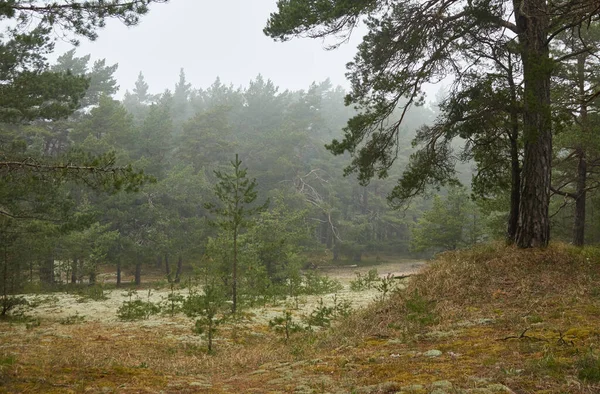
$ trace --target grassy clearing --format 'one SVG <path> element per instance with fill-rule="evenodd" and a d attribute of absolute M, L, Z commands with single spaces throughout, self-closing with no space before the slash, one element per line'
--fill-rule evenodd
<path fill-rule="evenodd" d="M 519 250 L 498 244 L 492 244 L 465 251 L 445 253 L 409 281 L 406 288 L 334 325 L 334 329 L 308 333 L 292 333 L 288 341 L 265 324 L 238 323 L 236 327 L 227 327 L 218 335 L 216 355 L 207 355 L 203 341 L 192 335 L 188 320 L 176 316 L 164 324 L 80 321 L 68 324 L 48 320 L 28 329 L 21 323 L 0 322 L 0 390 L 7 392 L 186 392 L 238 393 L 243 392 L 301 392 L 362 393 L 413 392 L 484 393 L 511 390 L 516 393 L 600 393 L 600 250 L 595 248 L 579 249 L 559 244 L 544 250 Z"/>

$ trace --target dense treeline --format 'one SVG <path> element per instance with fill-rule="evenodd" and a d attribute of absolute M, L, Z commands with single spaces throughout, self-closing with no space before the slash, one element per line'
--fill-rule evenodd
<path fill-rule="evenodd" d="M 268 281 L 283 281 L 292 265 L 296 269 L 311 265 L 310 252 L 328 252 L 331 260 L 359 260 L 365 251 L 408 255 L 411 251 L 428 249 L 427 245 L 411 249 L 411 230 L 430 203 L 420 199 L 407 210 L 394 212 L 385 200 L 392 186 L 383 179 L 362 187 L 353 177 L 343 177 L 344 157 L 333 158 L 323 146 L 338 135 L 353 111 L 343 105 L 344 90 L 327 82 L 315 83 L 301 91 L 280 91 L 271 81 L 259 75 L 243 89 L 224 84 L 218 79 L 205 90 L 190 86 L 182 69 L 174 88 L 159 94 L 152 93 L 141 72 L 132 90 L 126 92 L 121 101 L 114 97 L 118 87 L 113 75 L 117 67 L 102 60 L 90 63 L 90 56 L 77 57 L 74 50 L 60 56 L 51 71 L 84 77 L 90 84 L 76 111 L 66 118 L 55 120 L 37 119 L 24 125 L 6 126 L 2 143 L 20 157 L 36 162 L 52 157 L 67 161 L 69 157 L 89 158 L 94 166 L 103 167 L 99 157 L 120 168 L 130 165 L 130 175 L 139 178 L 127 193 L 101 190 L 105 183 L 112 182 L 110 174 L 42 183 L 36 174 L 22 175 L 22 190 L 7 187 L 9 179 L 5 179 L 2 202 L 7 214 L 1 216 L 3 245 L 4 291 L 19 292 L 27 282 L 58 283 L 95 282 L 100 265 L 113 265 L 118 286 L 125 272 L 133 274 L 138 285 L 146 268 L 160 269 L 170 281 L 180 282 L 183 271 L 193 266 L 220 265 L 223 278 L 229 268 L 231 237 L 215 223 L 220 219 L 208 205 L 219 206 L 215 188 L 221 174 L 230 172 L 236 153 L 250 178 L 256 178 L 257 205 L 269 199 L 269 207 L 256 213 L 240 231 L 240 270 L 264 272 Z M 421 106 L 411 113 L 403 147 L 408 157 L 412 137 L 421 122 L 434 119 L 434 110 Z M 461 246 L 462 229 L 454 230 L 455 246 Z M 113 183 L 126 182 L 115 175 Z"/>

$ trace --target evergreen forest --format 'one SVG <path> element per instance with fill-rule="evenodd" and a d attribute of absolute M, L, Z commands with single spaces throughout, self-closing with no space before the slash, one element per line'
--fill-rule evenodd
<path fill-rule="evenodd" d="M 600 391 L 600 269 L 600 111 L 600 7 L 596 1 L 412 0 L 273 0 L 276 11 L 264 16 L 264 35 L 276 41 L 327 38 L 333 52 L 357 30 L 366 32 L 347 68 L 348 87 L 336 86 L 327 78 L 296 90 L 282 88 L 267 75 L 259 74 L 240 87 L 215 75 L 210 86 L 193 86 L 182 67 L 167 90 L 153 87 L 140 69 L 136 81 L 117 80 L 118 62 L 79 50 L 79 40 L 95 40 L 112 19 L 134 28 L 161 0 L 62 1 L 0 0 L 0 20 L 5 21 L 0 45 L 0 392 L 160 392 L 429 393 L 595 393 Z M 58 54 L 56 41 L 70 42 L 73 48 Z M 441 86 L 435 98 L 425 93 L 432 86 Z"/>

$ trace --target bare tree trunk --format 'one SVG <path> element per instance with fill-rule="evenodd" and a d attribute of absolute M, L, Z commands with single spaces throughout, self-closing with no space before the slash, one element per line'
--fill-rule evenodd
<path fill-rule="evenodd" d="M 122 271 L 121 260 L 122 259 L 118 258 L 117 263 L 117 270 L 116 287 L 120 287 L 121 285 L 122 275 Z"/>
<path fill-rule="evenodd" d="M 575 212 L 573 235 L 573 244 L 577 246 L 583 246 L 585 242 L 585 228 L 586 206 L 587 190 L 586 192 L 587 170 L 587 165 L 585 155 L 582 149 L 578 149 L 579 153 L 577 184 L 576 189 Z"/>
<path fill-rule="evenodd" d="M 183 259 L 181 255 L 179 255 L 178 258 L 178 260 L 176 272 L 174 282 L 176 283 L 180 283 L 182 271 Z"/>
<path fill-rule="evenodd" d="M 51 253 L 50 255 L 45 258 L 42 262 L 40 266 L 40 280 L 45 284 L 50 285 L 54 285 L 54 259 Z"/>
<path fill-rule="evenodd" d="M 577 246 L 583 246 L 585 242 L 586 203 L 587 193 L 587 175 L 588 171 L 587 166 L 586 153 L 584 147 L 580 145 L 576 149 L 576 157 L 578 158 L 577 179 L 575 197 L 575 212 L 573 232 L 573 244 Z M 580 104 L 579 115 L 582 133 L 588 133 L 588 112 L 586 96 L 585 75 L 585 67 L 588 54 L 585 53 L 577 57 L 577 79 Z"/>
<path fill-rule="evenodd" d="M 232 313 L 235 314 L 237 310 L 237 251 L 237 228 L 238 227 L 234 228 L 233 239 L 233 266 L 232 289 Z"/>
<path fill-rule="evenodd" d="M 172 280 L 171 275 L 171 269 L 168 255 L 166 253 L 164 258 L 165 262 L 166 275 L 169 282 L 169 284 Z"/>
<path fill-rule="evenodd" d="M 77 277 L 78 263 L 78 259 L 76 258 L 74 258 L 71 265 L 71 283 L 74 284 L 77 282 Z"/>
<path fill-rule="evenodd" d="M 519 159 L 519 148 L 518 144 L 519 134 L 519 120 L 517 90 L 513 75 L 512 61 L 508 73 L 508 80 L 510 88 L 511 100 L 511 108 L 510 113 L 511 125 L 511 129 L 509 138 L 510 142 L 511 174 L 511 192 L 510 209 L 507 232 L 507 240 L 510 245 L 516 242 L 516 238 L 518 226 L 521 191 L 521 167 Z"/>
<path fill-rule="evenodd" d="M 552 68 L 547 40 L 549 25 L 548 6 L 546 0 L 513 0 L 516 21 L 519 32 L 524 81 L 524 154 L 522 186 L 516 242 L 520 248 L 547 247 L 550 235 L 549 209 L 551 177 L 552 143 L 550 99 L 550 79 Z"/>
<path fill-rule="evenodd" d="M 136 261 L 135 272 L 135 285 L 137 286 L 141 285 L 141 272 L 142 264 L 139 260 L 139 256 L 138 259 L 137 263 Z"/>

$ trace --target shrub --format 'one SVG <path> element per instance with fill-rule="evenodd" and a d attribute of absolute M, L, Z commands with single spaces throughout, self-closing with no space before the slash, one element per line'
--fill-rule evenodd
<path fill-rule="evenodd" d="M 274 318 L 269 321 L 269 326 L 275 331 L 279 333 L 283 333 L 285 338 L 286 343 L 288 341 L 291 334 L 302 331 L 304 328 L 300 325 L 293 321 L 292 314 L 289 310 L 285 310 L 282 315 Z"/>
<path fill-rule="evenodd" d="M 3 317 L 7 315 L 10 311 L 19 306 L 28 306 L 29 304 L 25 298 L 21 296 L 16 296 L 4 295 L 0 297 L 0 316 Z"/>
<path fill-rule="evenodd" d="M 590 349 L 576 364 L 578 371 L 578 378 L 583 381 L 594 383 L 600 382 L 600 358 Z"/>
<path fill-rule="evenodd" d="M 77 302 L 82 303 L 87 302 L 91 300 L 96 301 L 100 301 L 107 300 L 108 298 L 105 293 L 102 285 L 91 285 L 93 286 L 88 286 L 81 289 L 78 293 L 79 299 L 78 297 Z"/>
<path fill-rule="evenodd" d="M 140 299 L 139 298 L 132 300 L 132 296 L 138 294 L 133 289 L 124 294 L 129 297 L 129 301 L 124 301 L 122 306 L 119 307 L 117 311 L 117 316 L 122 320 L 131 321 L 147 319 L 152 315 L 158 314 L 161 310 L 160 305 L 154 303 L 150 301 L 151 290 L 148 290 L 148 294 L 146 302 Z"/>
<path fill-rule="evenodd" d="M 338 280 L 332 279 L 326 276 L 323 276 L 313 272 L 309 272 L 305 274 L 304 280 L 304 284 L 301 291 L 305 294 L 324 294 L 335 293 L 343 289 L 343 286 Z"/>
<path fill-rule="evenodd" d="M 359 271 L 355 273 L 357 279 L 350 281 L 350 289 L 353 291 L 362 291 L 372 289 L 379 280 L 377 269 L 372 269 L 368 271 L 367 275 L 363 276 Z"/>

